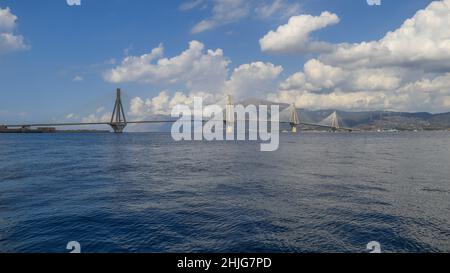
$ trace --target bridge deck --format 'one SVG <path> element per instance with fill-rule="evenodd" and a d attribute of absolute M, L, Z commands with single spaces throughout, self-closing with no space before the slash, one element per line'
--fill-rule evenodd
<path fill-rule="evenodd" d="M 109 125 L 113 124 L 109 122 L 88 122 L 84 123 L 37 123 L 21 124 L 1 125 L 10 128 L 14 128 L 35 127 L 53 127 L 76 126 L 86 126 L 105 125 Z M 143 121 L 127 121 L 127 124 L 152 124 L 173 123 L 177 120 L 145 120 Z M 335 130 L 339 130 L 352 131 L 356 129 L 348 128 L 338 128 L 321 124 L 309 123 L 300 122 L 298 125 L 310 126 Z M 281 121 L 280 124 L 290 124 L 290 122 L 285 121 Z M 202 120 L 205 123 L 211 120 Z M 196 120 L 191 120 L 194 121 Z M 250 120 L 245 120 L 248 121 Z"/>

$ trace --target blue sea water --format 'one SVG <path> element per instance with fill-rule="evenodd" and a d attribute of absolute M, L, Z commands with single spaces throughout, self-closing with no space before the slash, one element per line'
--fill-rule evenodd
<path fill-rule="evenodd" d="M 168 134 L 80 134 L 0 135 L 0 252 L 68 252 L 65 247 L 69 241 L 79 241 L 83 252 L 367 252 L 366 246 L 369 241 L 379 241 L 384 252 L 450 252 L 450 132 L 425 132 L 421 133 L 310 133 L 296 135 L 282 134 L 279 151 L 269 153 L 259 152 L 259 142 L 174 142 Z"/>

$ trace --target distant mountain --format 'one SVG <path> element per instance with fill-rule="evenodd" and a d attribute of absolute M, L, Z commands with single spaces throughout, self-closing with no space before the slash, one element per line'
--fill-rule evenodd
<path fill-rule="evenodd" d="M 421 112 L 415 113 L 384 111 L 375 111 L 351 112 L 332 109 L 328 110 L 320 110 L 316 111 L 302 110 L 298 110 L 301 120 L 304 122 L 318 123 L 336 111 L 338 115 L 341 126 L 360 129 L 363 130 L 387 130 L 391 129 L 402 130 L 445 130 L 450 128 L 450 113 L 436 114 L 425 113 Z"/>

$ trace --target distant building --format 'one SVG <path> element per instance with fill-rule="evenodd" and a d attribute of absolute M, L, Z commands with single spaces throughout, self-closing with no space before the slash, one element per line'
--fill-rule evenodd
<path fill-rule="evenodd" d="M 56 128 L 52 127 L 41 127 L 37 128 L 37 131 L 44 133 L 52 133 L 56 132 Z"/>

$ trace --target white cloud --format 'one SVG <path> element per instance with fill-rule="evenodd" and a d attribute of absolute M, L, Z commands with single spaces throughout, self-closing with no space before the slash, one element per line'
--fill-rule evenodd
<path fill-rule="evenodd" d="M 146 118 L 156 115 L 168 115 L 173 107 L 179 104 L 192 105 L 194 97 L 202 97 L 205 105 L 224 102 L 225 96 L 230 94 L 236 99 L 241 99 L 251 97 L 265 97 L 266 94 L 276 88 L 275 80 L 284 69 L 280 66 L 276 66 L 270 63 L 255 62 L 250 64 L 244 64 L 235 69 L 228 80 L 224 82 L 218 82 L 215 88 L 219 92 L 205 91 L 191 91 L 187 94 L 180 92 L 175 92 L 172 96 L 169 91 L 163 91 L 153 98 L 144 99 L 140 97 L 133 98 L 130 103 L 130 115 L 140 119 Z"/>
<path fill-rule="evenodd" d="M 138 97 L 133 98 L 130 103 L 130 115 L 140 118 L 153 115 L 160 115 L 169 114 L 169 109 L 170 99 L 169 95 L 166 91 L 162 91 L 159 95 L 151 99 L 146 99 L 145 102 L 142 98 Z M 182 99 L 186 102 L 187 98 Z"/>
<path fill-rule="evenodd" d="M 235 22 L 242 18 L 246 17 L 250 12 L 250 5 L 249 1 L 245 0 L 214 0 L 214 4 L 212 9 L 212 13 L 213 13 L 211 17 L 203 20 L 196 24 L 192 29 L 192 33 L 198 33 L 206 31 L 214 28 L 220 26 Z"/>
<path fill-rule="evenodd" d="M 171 85 L 182 84 L 189 89 L 206 90 L 211 90 L 219 83 L 225 81 L 227 74 L 227 67 L 229 62 L 223 55 L 223 51 L 220 49 L 204 51 L 204 44 L 197 41 L 193 41 L 189 43 L 189 48 L 177 56 L 170 58 L 162 58 L 164 50 L 162 45 L 152 50 L 151 53 L 136 57 L 132 56 L 125 58 L 121 65 L 105 73 L 104 77 L 107 81 L 115 83 L 126 82 L 140 82 L 158 84 L 166 84 Z"/>
<path fill-rule="evenodd" d="M 394 31 L 388 33 L 381 39 L 377 41 L 364 42 L 352 44 L 342 44 L 336 45 L 334 50 L 330 53 L 320 56 L 321 60 L 331 64 L 337 64 L 341 66 L 356 67 L 377 67 L 396 66 L 405 67 L 427 71 L 442 71 L 450 69 L 450 0 L 434 1 L 426 8 L 417 12 L 412 18 L 406 20 L 403 25 Z"/>
<path fill-rule="evenodd" d="M 381 110 L 404 111 L 420 111 L 437 113 L 440 112 L 448 112 L 450 109 L 450 92 L 447 90 L 450 85 L 450 73 L 433 79 L 426 78 L 411 82 L 389 91 L 385 92 L 360 91 L 354 92 L 344 92 L 335 90 L 331 93 L 315 93 L 299 90 L 281 90 L 275 93 L 268 95 L 268 99 L 280 102 L 286 102 L 290 103 L 295 102 L 297 107 L 313 109 L 331 109 L 354 110 Z"/>
<path fill-rule="evenodd" d="M 357 91 L 372 91 L 391 90 L 400 86 L 401 79 L 396 75 L 400 73 L 396 70 L 382 69 L 365 69 L 349 70 L 338 67 L 327 65 L 316 59 L 310 59 L 304 66 L 303 70 L 292 75 L 279 86 L 283 90 L 302 90 L 317 93 L 328 93 L 332 92 L 336 89 L 340 91 L 348 92 Z"/>
<path fill-rule="evenodd" d="M 105 112 L 106 108 L 102 106 L 96 109 L 95 113 L 93 113 L 81 119 L 81 122 L 86 123 L 109 122 L 111 121 L 112 112 Z"/>
<path fill-rule="evenodd" d="M 80 82 L 84 80 L 82 76 L 78 76 L 78 75 L 74 77 L 73 80 L 75 82 Z"/>
<path fill-rule="evenodd" d="M 263 96 L 275 88 L 274 83 L 283 70 L 282 66 L 276 66 L 270 63 L 256 62 L 249 64 L 243 64 L 234 70 L 230 78 L 225 85 L 224 93 L 232 95 L 236 98 L 255 97 L 259 97 Z"/>
<path fill-rule="evenodd" d="M 79 116 L 73 113 L 71 113 L 67 115 L 66 116 L 65 118 L 70 120 L 71 119 L 78 119 L 79 117 Z"/>
<path fill-rule="evenodd" d="M 408 19 L 397 29 L 386 34 L 382 39 L 375 41 L 367 41 L 351 44 L 347 43 L 335 44 L 312 40 L 310 36 L 313 32 L 337 23 L 341 20 L 337 15 L 324 11 L 320 16 L 302 15 L 291 17 L 287 24 L 279 26 L 276 31 L 271 31 L 260 39 L 261 50 L 265 52 L 283 53 L 314 52 L 324 53 L 319 57 L 324 62 L 330 64 L 353 67 L 369 66 L 373 67 L 390 66 L 403 66 L 410 67 L 420 65 L 420 69 L 431 71 L 439 71 L 450 68 L 450 30 L 448 26 L 450 22 L 450 0 L 434 1 L 424 9 L 417 12 L 412 18 Z"/>
<path fill-rule="evenodd" d="M 387 69 L 359 69 L 355 71 L 346 71 L 346 76 L 349 82 L 346 82 L 351 84 L 347 89 L 355 90 L 357 91 L 361 90 L 376 91 L 393 90 L 399 87 L 402 81 L 401 77 L 398 71 L 386 68 Z"/>
<path fill-rule="evenodd" d="M 170 58 L 163 58 L 163 49 L 162 45 L 152 50 L 151 53 L 136 57 L 132 56 L 126 57 L 120 66 L 108 71 L 104 74 L 105 80 L 116 83 L 129 82 L 140 82 L 178 88 L 182 85 L 183 89 L 192 94 L 197 94 L 199 93 L 215 95 L 233 94 L 238 97 L 248 97 L 254 95 L 264 96 L 268 92 L 276 88 L 275 80 L 284 69 L 280 66 L 276 66 L 270 63 L 256 62 L 249 64 L 244 64 L 238 67 L 229 75 L 229 61 L 224 55 L 222 49 L 210 50 L 204 50 L 205 46 L 196 40 L 189 43 L 189 48 L 177 56 Z M 152 109 L 157 109 L 154 102 Z M 149 107 L 149 102 L 143 103 Z M 137 106 L 142 105 L 136 101 Z M 168 93 L 162 93 L 161 96 Z"/>
<path fill-rule="evenodd" d="M 156 115 L 169 115 L 174 107 L 181 104 L 186 105 L 192 105 L 195 97 L 202 97 L 203 101 L 205 105 L 209 104 L 216 103 L 220 98 L 212 94 L 203 92 L 191 93 L 187 95 L 181 92 L 176 92 L 171 96 L 168 91 L 162 91 L 156 96 L 152 98 L 144 99 L 137 97 L 133 98 L 130 103 L 130 110 L 129 115 L 139 119 L 149 118 Z"/>
<path fill-rule="evenodd" d="M 344 80 L 344 72 L 341 68 L 335 67 L 330 66 L 322 63 L 318 60 L 312 59 L 305 64 L 304 67 L 305 74 L 308 81 L 310 83 L 316 88 L 319 89 L 323 88 L 327 89 L 335 87 L 339 83 Z"/>
<path fill-rule="evenodd" d="M 212 90 L 201 91 L 191 90 L 187 95 L 182 92 L 176 92 L 172 95 L 167 91 L 162 91 L 155 97 L 148 99 L 143 99 L 139 97 L 132 99 L 130 106 L 130 114 L 138 118 L 148 117 L 154 115 L 159 115 L 170 114 L 170 110 L 178 104 L 184 104 L 189 105 L 193 103 L 193 97 L 202 97 L 205 104 L 217 103 L 224 100 L 226 95 L 231 95 L 236 99 L 240 99 L 252 97 L 263 97 L 276 88 L 276 80 L 284 69 L 280 66 L 276 66 L 270 63 L 257 62 L 249 64 L 243 64 L 234 70 L 227 81 L 217 82 L 215 88 Z"/>
<path fill-rule="evenodd" d="M 310 38 L 310 34 L 313 32 L 331 25 L 338 23 L 340 19 L 337 15 L 329 12 L 323 12 L 320 16 L 302 15 L 294 16 L 290 18 L 287 24 L 279 26 L 276 31 L 271 31 L 259 40 L 260 44 L 261 50 L 265 52 L 286 53 L 290 53 L 294 52 L 297 53 L 313 51 L 323 51 L 330 50 L 330 44 L 323 42 L 315 41 Z"/>
<path fill-rule="evenodd" d="M 338 81 L 331 81 L 334 85 L 331 89 L 324 85 L 320 86 L 310 82 L 307 74 L 303 72 L 297 72 L 280 85 L 279 91 L 269 94 L 268 98 L 275 101 L 289 103 L 295 102 L 298 107 L 317 109 L 335 108 L 349 110 L 380 110 L 413 111 L 446 112 L 450 110 L 449 100 L 450 96 L 450 73 L 436 76 L 429 75 L 418 79 L 407 79 L 408 72 L 387 68 L 385 69 L 364 69 L 348 70 L 342 69 Z M 320 73 L 322 79 L 325 84 L 330 80 L 328 75 Z"/>
<path fill-rule="evenodd" d="M 12 52 L 21 50 L 25 50 L 29 48 L 29 46 L 25 44 L 23 36 L 14 34 L 13 32 L 16 27 L 16 22 L 18 17 L 12 13 L 9 7 L 4 9 L 0 8 L 0 54 Z"/>
<path fill-rule="evenodd" d="M 306 62 L 303 69 L 293 74 L 280 84 L 279 91 L 271 93 L 268 98 L 282 102 L 295 102 L 300 107 L 317 109 L 332 108 L 355 110 L 381 110 L 444 112 L 450 111 L 450 27 L 450 0 L 433 1 L 424 9 L 417 12 L 412 18 L 408 19 L 397 29 L 387 33 L 381 40 L 350 44 L 346 43 L 338 44 L 328 44 L 328 52 L 322 52 L 315 58 Z M 286 45 L 283 35 L 272 35 L 273 41 L 274 47 L 280 52 L 289 48 L 284 46 L 282 51 L 279 43 Z M 317 51 L 317 49 L 303 46 L 305 52 Z M 311 44 L 307 34 L 305 44 Z M 278 33 L 289 33 L 288 28 Z"/>
<path fill-rule="evenodd" d="M 7 53 L 15 51 L 24 50 L 28 49 L 29 47 L 25 44 L 23 36 L 19 35 L 17 36 L 11 33 L 0 33 L 0 53 Z"/>
<path fill-rule="evenodd" d="M 70 6 L 81 6 L 81 0 L 66 0 L 66 3 Z"/>
<path fill-rule="evenodd" d="M 92 114 L 86 117 L 82 118 L 82 123 L 103 123 L 110 122 L 112 114 L 113 113 L 105 113 L 101 115 L 96 114 Z"/>
<path fill-rule="evenodd" d="M 146 114 L 146 112 L 145 101 L 139 97 L 134 97 L 130 102 L 130 114 L 133 116 L 138 116 L 136 117 L 145 116 Z"/>
<path fill-rule="evenodd" d="M 9 7 L 8 7 L 4 9 L 0 8 L 0 31 L 12 31 L 14 28 L 16 24 L 17 16 L 11 13 L 11 11 Z"/>
<path fill-rule="evenodd" d="M 205 0 L 190 0 L 182 3 L 179 7 L 179 9 L 183 11 L 187 11 L 195 8 L 200 6 L 201 5 L 205 3 Z"/>
<path fill-rule="evenodd" d="M 302 69 L 293 74 L 280 83 L 279 78 L 284 68 L 270 63 L 256 62 L 239 65 L 233 70 L 229 69 L 230 62 L 224 57 L 222 50 L 206 51 L 200 42 L 192 42 L 188 49 L 179 55 L 169 59 L 162 57 L 163 50 L 158 54 L 152 54 L 126 59 L 121 65 L 107 73 L 111 79 L 143 82 L 153 84 L 161 84 L 168 89 L 151 98 L 135 98 L 131 103 L 132 114 L 138 117 L 159 114 L 167 114 L 176 103 L 191 103 L 194 95 L 201 95 L 212 103 L 222 100 L 226 94 L 232 94 L 237 100 L 250 97 L 264 98 L 286 103 L 295 102 L 298 107 L 315 109 L 334 108 L 346 110 L 384 110 L 446 112 L 450 110 L 450 68 L 446 68 L 449 51 L 444 50 L 449 43 L 445 21 L 449 22 L 450 0 L 434 2 L 407 21 L 397 30 L 387 33 L 382 40 L 356 44 L 327 44 L 327 52 L 321 52 L 304 64 Z M 295 30 L 290 37 L 285 30 L 274 32 L 286 41 L 293 37 L 304 42 L 300 47 L 282 47 L 286 52 L 319 51 L 311 47 L 317 43 L 309 36 L 313 30 L 332 23 L 339 18 L 335 15 L 323 13 L 312 21 L 319 20 L 299 35 Z M 199 59 L 213 60 L 211 52 L 219 53 L 219 62 L 205 62 L 219 65 L 204 65 Z M 210 88 L 196 88 L 196 82 L 210 82 Z M 221 71 L 220 77 L 209 76 L 208 69 Z M 184 90 L 182 92 L 173 92 L 173 87 Z M 441 58 L 436 57 L 436 51 L 442 53 Z M 410 48 L 402 49 L 406 42 Z M 413 38 L 411 32 L 418 37 L 417 41 Z M 183 87 L 173 85 L 180 82 Z M 352 59 L 352 54 L 359 57 Z M 195 62 L 198 69 L 193 69 Z M 272 49 L 279 45 L 273 44 Z"/>
<path fill-rule="evenodd" d="M 213 0 L 209 1 L 203 0 L 189 0 L 180 5 L 180 10 L 187 11 L 196 8 L 204 10 L 204 9 L 211 8 L 211 15 L 197 23 L 191 30 L 192 34 L 197 34 L 203 32 L 219 27 L 237 22 L 246 18 L 251 17 L 261 19 L 282 18 L 293 16 L 298 14 L 300 10 L 300 5 L 298 1 L 286 0 Z"/>
<path fill-rule="evenodd" d="M 384 109 L 385 105 L 383 105 L 385 95 L 380 93 L 360 92 L 351 93 L 339 92 L 335 92 L 328 94 L 319 94 L 296 90 L 294 91 L 280 91 L 276 93 L 268 95 L 268 99 L 279 102 L 292 103 L 294 102 L 297 107 L 309 109 L 331 109 L 354 110 L 362 109 L 367 110 L 374 109 L 372 110 L 380 109 Z"/>
<path fill-rule="evenodd" d="M 172 92 L 168 90 L 160 92 L 156 97 L 146 99 L 139 97 L 133 98 L 130 103 L 130 114 L 138 118 L 147 117 L 153 115 L 166 114 L 170 113 L 171 108 L 178 104 L 191 104 L 194 96 L 201 96 L 206 103 L 216 103 L 224 99 L 226 94 L 232 94 L 237 99 L 255 96 L 256 97 L 263 97 L 269 92 L 276 89 L 276 80 L 284 69 L 280 66 L 276 66 L 270 63 L 256 62 L 248 64 L 244 64 L 234 69 L 230 76 L 228 76 L 228 60 L 219 67 L 225 74 L 212 82 L 209 78 L 210 73 L 206 69 L 216 69 L 213 65 L 209 65 L 209 61 L 205 63 L 201 62 L 200 70 L 189 67 L 182 69 L 182 74 L 179 69 L 183 65 L 171 66 L 165 68 L 164 73 L 168 75 L 178 75 L 174 78 L 188 79 L 193 75 L 198 75 L 197 80 L 195 77 L 190 79 L 191 84 L 185 85 L 185 93 L 181 92 Z M 196 84 L 195 81 L 203 81 L 210 82 L 210 89 L 203 89 L 195 88 L 200 84 Z M 141 77 L 134 77 L 134 81 L 141 81 Z M 172 81 L 166 81 L 167 86 L 171 86 Z M 118 74 L 110 73 L 110 76 L 114 75 L 118 77 Z M 121 73 L 120 77 L 127 77 Z M 136 65 L 134 69 L 140 70 Z M 220 53 L 221 59 L 225 58 Z M 146 81 L 144 82 L 153 83 L 153 81 Z M 143 65 L 147 66 L 146 61 Z M 164 62 L 164 64 L 172 62 Z M 131 75 L 136 75 L 132 72 Z M 145 77 L 146 80 L 150 78 Z M 164 79 L 165 77 L 159 78 Z M 144 70 L 149 71 L 149 69 Z"/>
<path fill-rule="evenodd" d="M 102 106 L 96 109 L 96 113 L 101 113 L 105 111 L 105 108 L 106 107 Z"/>
<path fill-rule="evenodd" d="M 88 115 L 83 117 L 81 117 L 81 122 L 84 123 L 107 123 L 111 121 L 112 113 L 113 112 L 108 112 L 104 106 L 101 106 L 96 109 L 94 113 Z M 66 116 L 66 119 L 80 119 L 80 116 L 75 114 L 70 114 Z"/>
<path fill-rule="evenodd" d="M 271 1 L 261 1 L 261 4 L 255 8 L 255 12 L 259 17 L 264 18 L 269 18 L 276 15 L 280 17 L 289 17 L 300 13 L 300 5 L 298 2 L 292 3 L 286 0 L 275 0 Z"/>

